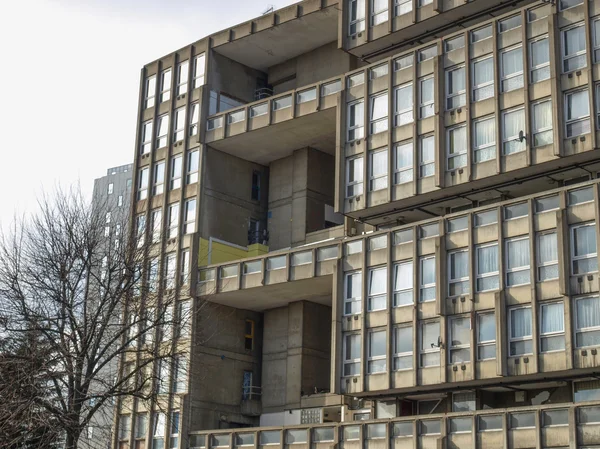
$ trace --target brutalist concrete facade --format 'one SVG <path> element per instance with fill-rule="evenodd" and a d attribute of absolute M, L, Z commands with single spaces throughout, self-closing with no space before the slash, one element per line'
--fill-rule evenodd
<path fill-rule="evenodd" d="M 597 255 L 600 155 L 596 142 L 600 125 L 600 1 L 400 0 L 307 0 L 210 36 L 148 65 L 142 70 L 132 219 L 160 223 L 164 236 L 156 241 L 156 257 L 176 254 L 180 301 L 210 305 L 204 323 L 196 318 L 190 334 L 176 343 L 190 348 L 186 389 L 163 394 L 168 416 L 125 400 L 116 417 L 134 425 L 122 426 L 114 444 L 119 447 L 333 447 L 494 447 L 503 448 L 588 447 L 600 444 L 600 359 L 600 305 Z M 141 433 L 135 430 L 136 415 L 165 426 L 147 425 Z"/>

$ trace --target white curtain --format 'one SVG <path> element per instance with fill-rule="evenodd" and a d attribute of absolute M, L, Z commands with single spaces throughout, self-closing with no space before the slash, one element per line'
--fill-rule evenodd
<path fill-rule="evenodd" d="M 532 321 L 531 308 L 523 308 L 515 309 L 511 310 L 511 337 L 515 338 L 528 337 L 532 336 Z"/>
<path fill-rule="evenodd" d="M 474 79 L 473 81 L 475 86 L 478 86 L 487 82 L 493 81 L 494 75 L 493 58 L 488 58 L 474 63 Z"/>
<path fill-rule="evenodd" d="M 558 260 L 557 241 L 557 233 L 551 233 L 549 234 L 543 234 L 539 236 L 538 241 L 538 245 L 539 253 L 538 255 L 540 263 L 544 263 L 553 262 Z"/>
<path fill-rule="evenodd" d="M 600 298 L 595 297 L 582 299 L 577 300 L 577 329 L 583 329 L 598 326 L 600 326 Z"/>
<path fill-rule="evenodd" d="M 385 294 L 387 290 L 386 288 L 387 282 L 387 268 L 380 268 L 371 270 L 370 274 L 369 289 L 369 295 Z"/>
<path fill-rule="evenodd" d="M 461 91 L 465 91 L 465 68 L 463 67 L 458 69 L 452 70 L 448 72 L 448 79 L 447 94 L 454 94 Z"/>
<path fill-rule="evenodd" d="M 469 344 L 470 340 L 470 318 L 456 318 L 451 321 L 451 346 L 464 345 Z"/>
<path fill-rule="evenodd" d="M 508 76 L 523 71 L 523 64 L 522 47 L 521 47 L 502 53 L 502 67 L 504 76 Z"/>
<path fill-rule="evenodd" d="M 504 140 L 518 136 L 520 131 L 525 129 L 525 123 L 524 109 L 514 111 L 504 114 L 503 121 L 503 136 Z"/>
<path fill-rule="evenodd" d="M 400 170 L 404 168 L 412 167 L 413 163 L 413 142 L 408 143 L 400 144 L 396 146 L 396 170 Z"/>
<path fill-rule="evenodd" d="M 413 262 L 405 262 L 395 266 L 395 285 L 394 289 L 397 291 L 409 289 L 413 287 Z"/>
<path fill-rule="evenodd" d="M 469 276 L 468 261 L 468 251 L 460 251 L 460 252 L 449 253 L 450 275 L 450 280 L 454 280 L 462 278 L 465 278 Z"/>
<path fill-rule="evenodd" d="M 567 96 L 567 119 L 570 120 L 579 118 L 584 117 L 589 115 L 589 102 L 588 89 L 576 92 L 575 92 Z"/>
<path fill-rule="evenodd" d="M 455 154 L 462 153 L 466 152 L 467 145 L 466 140 L 466 126 L 462 126 L 449 131 L 450 137 L 449 150 L 449 154 Z"/>
<path fill-rule="evenodd" d="M 413 105 L 413 99 L 412 84 L 409 85 L 400 87 L 396 89 L 396 97 L 395 110 L 398 114 L 398 112 L 407 110 L 412 109 Z"/>
<path fill-rule="evenodd" d="M 371 175 L 374 177 L 387 174 L 388 168 L 388 154 L 387 150 L 383 151 L 379 151 L 372 154 Z"/>
<path fill-rule="evenodd" d="M 534 42 L 531 45 L 531 50 L 532 66 L 537 67 L 544 64 L 549 62 L 549 42 L 548 37 Z"/>
<path fill-rule="evenodd" d="M 507 249 L 508 254 L 507 261 L 507 268 L 511 269 L 514 268 L 524 267 L 528 266 L 530 262 L 529 245 L 529 239 L 528 238 L 524 239 L 518 240 L 508 242 Z"/>
<path fill-rule="evenodd" d="M 583 25 L 571 29 L 564 32 L 565 47 L 567 56 L 572 55 L 580 51 L 586 51 L 585 32 L 585 28 Z"/>
<path fill-rule="evenodd" d="M 475 123 L 475 146 L 480 147 L 489 144 L 495 143 L 495 118 L 491 118 L 485 120 L 479 121 Z"/>
<path fill-rule="evenodd" d="M 575 256 L 581 256 L 594 253 L 596 252 L 596 239 L 595 226 L 585 226 L 574 229 L 574 244 Z"/>
<path fill-rule="evenodd" d="M 498 245 L 477 248 L 477 264 L 478 270 L 477 272 L 479 275 L 489 273 L 498 272 Z"/>
<path fill-rule="evenodd" d="M 541 333 L 544 334 L 554 332 L 560 332 L 564 331 L 564 315 L 563 302 L 545 305 L 541 307 L 542 318 Z"/>
<path fill-rule="evenodd" d="M 381 119 L 387 117 L 388 113 L 388 94 L 383 94 L 385 95 L 380 95 L 372 98 L 372 104 L 371 119 L 372 121 Z"/>
<path fill-rule="evenodd" d="M 541 129 L 552 128 L 552 105 L 551 101 L 546 101 L 534 105 L 533 113 L 534 115 L 534 131 L 537 131 Z"/>

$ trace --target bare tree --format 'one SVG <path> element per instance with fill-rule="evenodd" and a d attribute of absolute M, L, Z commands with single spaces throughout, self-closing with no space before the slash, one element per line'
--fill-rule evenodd
<path fill-rule="evenodd" d="M 163 270 L 158 255 L 144 236 L 145 232 L 128 231 L 125 222 L 120 226 L 106 226 L 111 213 L 105 207 L 89 204 L 77 188 L 68 192 L 61 191 L 40 201 L 40 212 L 28 220 L 20 219 L 0 240 L 0 340 L 20 342 L 21 347 L 0 348 L 0 368 L 4 391 L 12 393 L 10 398 L 2 394 L 0 405 L 0 447 L 22 447 L 29 433 L 42 430 L 43 425 L 50 423 L 60 434 L 65 448 L 76 449 L 81 436 L 95 415 L 125 396 L 144 401 L 155 401 L 159 383 L 164 380 L 158 374 L 160 363 L 170 363 L 179 354 L 172 335 L 189 325 L 189 312 L 178 311 L 176 296 L 178 284 L 176 273 Z M 26 431 L 9 427 L 24 418 Z M 31 375 L 7 376 L 14 369 L 22 372 L 25 367 Z M 29 413 L 21 414 L 24 406 Z"/>

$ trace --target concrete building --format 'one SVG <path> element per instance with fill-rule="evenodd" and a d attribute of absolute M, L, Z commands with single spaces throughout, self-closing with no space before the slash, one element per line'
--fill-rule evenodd
<path fill-rule="evenodd" d="M 114 245 L 115 240 L 121 241 L 126 234 L 130 212 L 132 189 L 132 163 L 107 169 L 106 176 L 95 179 L 92 200 L 92 207 L 98 208 L 105 217 L 105 224 L 104 231 L 105 245 Z M 85 449 L 110 449 L 113 437 L 112 426 L 112 418 L 114 414 L 114 408 L 111 403 L 108 403 L 94 415 L 93 420 L 87 427 L 79 442 L 80 446 Z M 118 372 L 118 367 L 116 362 L 108 365 L 99 378 L 114 379 Z"/>
<path fill-rule="evenodd" d="M 600 54 L 600 0 L 519 1 L 487 0 L 307 0 L 206 37 L 142 68 L 132 219 L 156 225 L 138 228 L 158 236 L 152 267 L 175 260 L 180 308 L 196 310 L 191 331 L 179 335 L 176 344 L 190 349 L 183 373 L 176 365 L 158 375 L 170 380 L 159 410 L 127 399 L 118 406 L 115 447 L 323 449 L 338 445 L 345 448 L 571 448 L 600 447 L 600 305 L 597 252 L 599 204 Z"/>

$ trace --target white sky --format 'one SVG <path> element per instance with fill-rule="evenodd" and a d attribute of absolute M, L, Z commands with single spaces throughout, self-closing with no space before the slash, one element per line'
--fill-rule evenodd
<path fill-rule="evenodd" d="M 0 85 L 2 89 L 0 100 L 0 227 L 6 226 L 15 215 L 35 211 L 37 198 L 43 191 L 80 182 L 85 192 L 92 193 L 93 179 L 103 176 L 107 168 L 133 162 L 140 69 L 143 65 L 212 33 L 258 16 L 271 5 L 281 9 L 297 0 L 5 0 L 0 3 Z"/>

